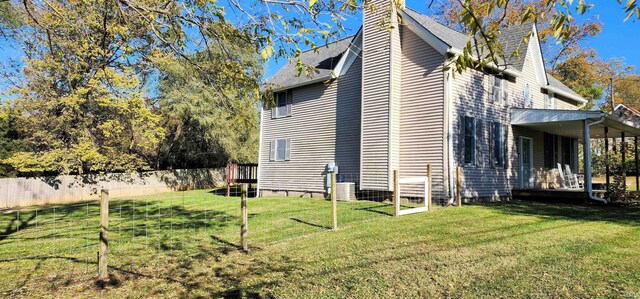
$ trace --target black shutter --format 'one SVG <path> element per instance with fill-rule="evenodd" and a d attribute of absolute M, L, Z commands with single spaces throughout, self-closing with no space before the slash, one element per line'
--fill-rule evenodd
<path fill-rule="evenodd" d="M 507 125 L 503 125 L 504 145 L 504 168 L 507 169 L 509 168 L 509 163 L 510 159 L 509 154 L 509 147 L 510 143 L 509 136 L 509 128 Z"/>
<path fill-rule="evenodd" d="M 495 168 L 496 162 L 497 162 L 495 152 L 495 147 L 496 141 L 495 141 L 498 136 L 495 136 L 495 128 L 497 127 L 498 123 L 491 121 L 490 120 L 488 130 L 489 136 L 488 140 L 489 154 L 489 161 L 490 165 L 488 165 L 492 168 Z"/>
<path fill-rule="evenodd" d="M 466 125 L 465 120 L 465 116 L 460 116 L 459 119 L 459 139 L 458 144 L 459 156 L 458 154 L 459 160 L 459 165 L 462 165 L 461 166 L 465 164 L 465 129 Z"/>
<path fill-rule="evenodd" d="M 476 119 L 475 123 L 476 127 L 476 131 L 475 154 L 476 161 L 475 166 L 480 167 L 484 166 L 483 163 L 482 157 L 483 157 L 482 153 L 483 131 L 483 123 L 482 119 Z"/>

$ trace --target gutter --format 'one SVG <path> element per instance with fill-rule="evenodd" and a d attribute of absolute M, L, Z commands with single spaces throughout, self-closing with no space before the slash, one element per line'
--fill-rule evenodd
<path fill-rule="evenodd" d="M 333 79 L 335 79 L 333 75 L 327 75 L 329 76 L 324 76 L 300 83 L 286 86 L 280 86 L 273 88 L 272 87 L 272 92 L 277 92 L 308 85 Z"/>
<path fill-rule="evenodd" d="M 264 110 L 264 105 L 261 105 L 260 110 L 260 131 L 259 140 L 258 163 L 257 173 L 256 194 L 256 198 L 259 197 L 260 192 L 261 172 L 261 168 L 262 164 L 261 159 L 263 143 L 263 128 L 264 120 L 263 122 Z"/>
<path fill-rule="evenodd" d="M 605 121 L 606 115 L 602 113 L 599 120 L 592 123 L 588 123 L 588 119 L 584 119 L 584 130 L 583 128 L 585 148 L 584 153 L 586 162 L 585 165 L 585 177 L 584 184 L 589 197 L 592 200 L 598 201 L 607 204 L 607 200 L 593 195 L 593 189 L 591 177 L 591 159 L 590 136 L 590 128 L 595 125 L 599 124 Z"/>

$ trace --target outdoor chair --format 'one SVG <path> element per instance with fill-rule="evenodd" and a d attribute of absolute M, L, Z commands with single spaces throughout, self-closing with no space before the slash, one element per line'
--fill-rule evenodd
<path fill-rule="evenodd" d="M 566 164 L 565 165 L 565 172 L 568 179 L 573 188 L 583 188 L 583 185 L 578 178 L 577 174 L 573 174 L 571 170 L 570 165 Z"/>

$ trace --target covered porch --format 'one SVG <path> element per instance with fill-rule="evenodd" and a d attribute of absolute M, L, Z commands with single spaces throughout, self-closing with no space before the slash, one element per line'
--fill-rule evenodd
<path fill-rule="evenodd" d="M 516 136 L 517 160 L 516 167 L 518 183 L 512 191 L 513 198 L 561 198 L 573 201 L 587 201 L 592 200 L 606 203 L 611 183 L 612 167 L 610 157 L 611 141 L 618 138 L 622 162 L 619 174 L 625 177 L 627 172 L 626 159 L 634 159 L 636 187 L 640 186 L 638 175 L 638 136 L 640 136 L 640 129 L 631 123 L 600 111 L 552 110 L 540 109 L 512 109 L 511 122 Z M 605 170 L 605 181 L 593 183 L 592 166 L 592 158 L 595 151 L 604 158 Z M 627 157 L 628 140 L 633 140 L 633 157 Z M 596 147 L 592 146 L 592 140 L 603 140 Z M 622 179 L 622 188 L 626 189 L 626 179 Z M 580 157 L 577 149 L 581 145 L 583 150 Z"/>

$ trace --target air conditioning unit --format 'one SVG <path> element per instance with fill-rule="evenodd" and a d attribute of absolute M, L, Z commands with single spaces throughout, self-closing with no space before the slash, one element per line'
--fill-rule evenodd
<path fill-rule="evenodd" d="M 356 187 L 355 183 L 351 182 L 346 182 L 342 183 L 337 183 L 336 186 L 336 200 L 343 201 L 349 201 L 356 200 Z"/>

